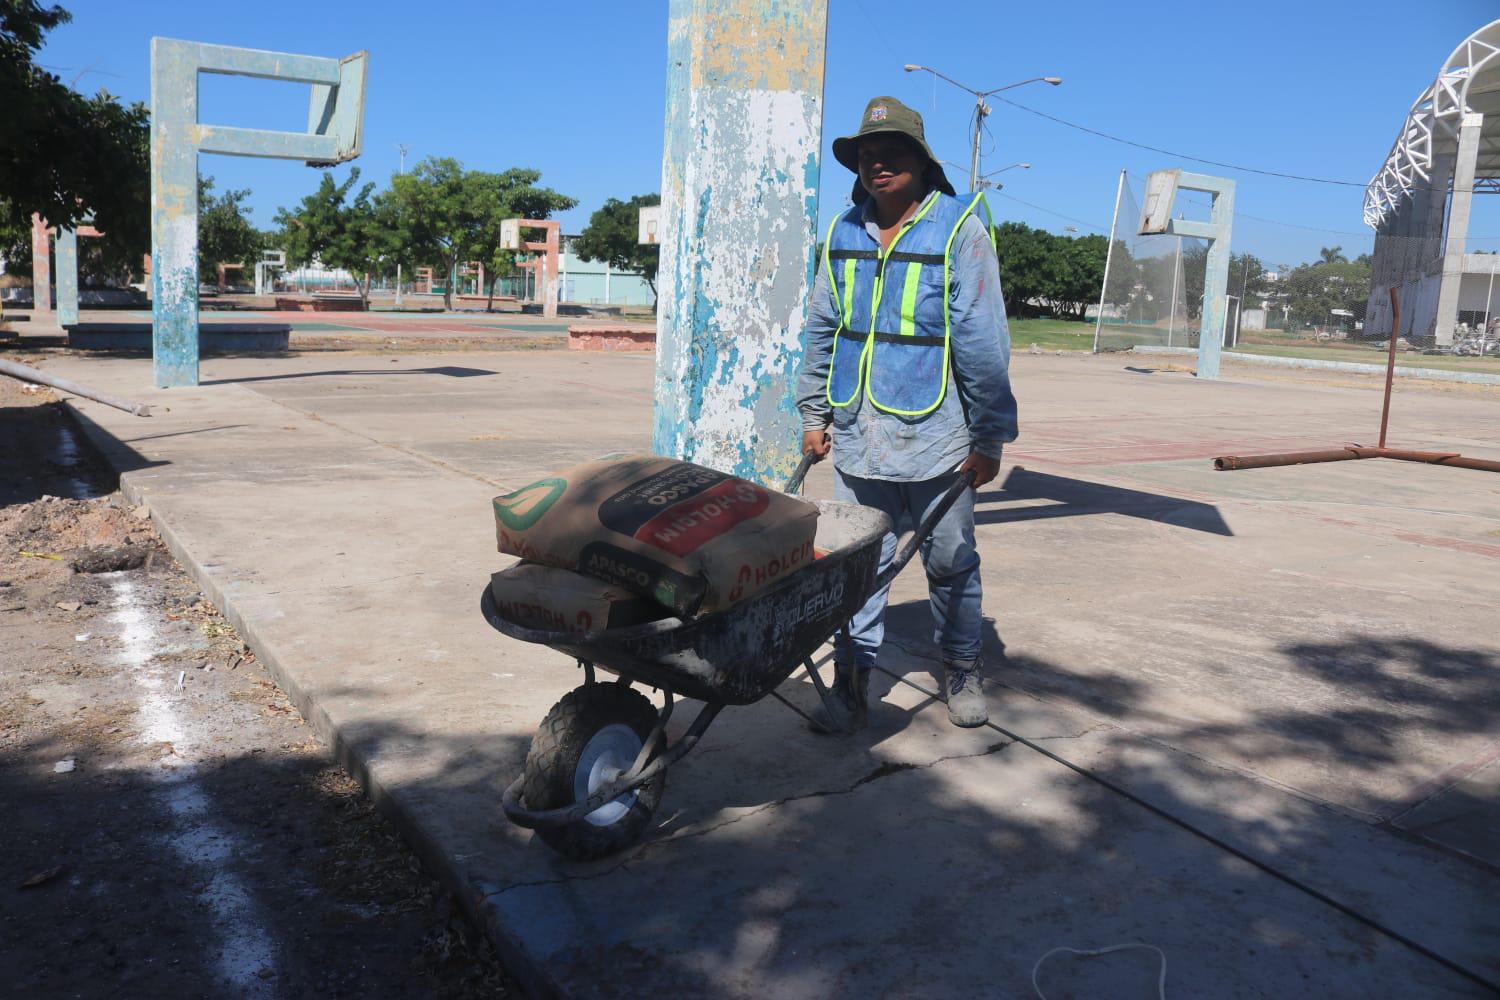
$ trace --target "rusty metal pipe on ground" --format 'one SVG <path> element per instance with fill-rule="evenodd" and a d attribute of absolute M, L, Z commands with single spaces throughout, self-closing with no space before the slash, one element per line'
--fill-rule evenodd
<path fill-rule="evenodd" d="M 1224 471 L 1378 458 L 1451 466 L 1481 471 L 1500 472 L 1500 461 L 1467 458 L 1458 453 L 1426 452 L 1386 448 L 1386 444 L 1395 362 L 1395 349 L 1400 327 L 1400 311 L 1396 288 L 1391 287 L 1392 324 L 1387 353 L 1387 363 L 1378 447 L 1372 448 L 1353 445 L 1337 449 L 1245 456 L 1222 456 L 1214 459 L 1214 470 Z"/>
<path fill-rule="evenodd" d="M 150 417 L 149 406 L 126 401 L 92 390 L 66 379 L 49 375 L 37 369 L 17 363 L 0 359 L 0 374 L 8 375 L 21 381 L 49 386 L 70 394 L 93 400 L 141 417 Z"/>
<path fill-rule="evenodd" d="M 1222 456 L 1214 459 L 1214 468 L 1219 471 L 1262 468 L 1364 459 L 1382 458 L 1494 472 L 1500 472 L 1500 461 L 1469 458 L 1456 453 L 1425 452 L 1397 449 L 1350 446 L 1338 449 L 1245 456 Z"/>

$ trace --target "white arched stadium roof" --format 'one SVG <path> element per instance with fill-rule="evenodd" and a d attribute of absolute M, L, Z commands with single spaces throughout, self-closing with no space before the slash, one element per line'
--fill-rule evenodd
<path fill-rule="evenodd" d="M 1433 83 L 1421 94 L 1411 108 L 1383 166 L 1366 188 L 1363 220 L 1374 228 L 1394 211 L 1403 195 L 1428 185 L 1435 157 L 1456 152 L 1459 127 L 1465 113 L 1484 114 L 1474 189 L 1500 191 L 1500 20 L 1495 20 L 1464 40 L 1442 65 Z"/>

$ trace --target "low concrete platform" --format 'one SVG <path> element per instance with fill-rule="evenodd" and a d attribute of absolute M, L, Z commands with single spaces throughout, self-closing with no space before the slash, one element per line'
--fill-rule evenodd
<path fill-rule="evenodd" d="M 1462 470 L 1373 462 L 1215 474 L 1214 454 L 1285 451 L 1371 437 L 1380 400 L 1364 381 L 1199 380 L 1114 357 L 1016 357 L 1024 434 L 979 502 L 992 726 L 968 732 L 949 727 L 937 691 L 923 574 L 914 565 L 897 581 L 870 731 L 850 740 L 821 739 L 775 702 L 726 711 L 695 752 L 672 771 L 657 824 L 639 848 L 596 865 L 567 864 L 500 815 L 499 792 L 519 770 L 535 724 L 582 675 L 566 657 L 499 637 L 479 617 L 478 594 L 498 567 L 488 498 L 579 459 L 648 446 L 653 366 L 649 354 L 471 353 L 207 360 L 199 388 L 152 390 L 147 360 L 49 358 L 46 370 L 153 405 L 149 421 L 78 400 L 75 408 L 185 563 L 435 868 L 455 887 L 532 991 L 583 996 L 1025 996 L 1036 960 L 1051 949 L 1145 942 L 1165 951 L 1172 996 L 1486 996 L 1500 981 L 1500 850 L 1495 837 L 1500 749 L 1500 478 Z M 1500 393 L 1476 387 L 1404 392 L 1397 386 L 1392 444 L 1500 458 Z M 1156 956 L 1139 950 L 1085 960 L 1059 954 L 1040 973 L 1047 996 L 1153 996 Z M 798 676 L 783 691 L 805 709 L 816 696 Z M 809 489 L 827 495 L 830 471 L 820 466 Z"/>
<path fill-rule="evenodd" d="M 199 346 L 201 355 L 286 352 L 289 348 L 291 327 L 285 324 L 267 323 L 213 322 L 199 324 Z M 153 330 L 151 323 L 119 322 L 88 322 L 67 328 L 67 346 L 76 350 L 110 350 L 151 351 Z"/>

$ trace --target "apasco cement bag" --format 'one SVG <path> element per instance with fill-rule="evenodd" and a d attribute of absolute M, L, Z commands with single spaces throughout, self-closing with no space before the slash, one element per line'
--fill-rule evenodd
<path fill-rule="evenodd" d="M 812 560 L 818 512 L 815 505 L 702 466 L 656 456 L 640 455 L 586 462 L 494 500 L 499 550 L 533 562 L 579 572 L 659 602 L 683 617 L 719 610 L 760 590 Z"/>
<path fill-rule="evenodd" d="M 491 593 L 497 609 L 504 618 L 520 625 L 540 630 L 572 632 L 584 635 L 654 620 L 667 616 L 671 612 L 662 605 L 617 586 L 571 571 L 533 563 L 522 562 L 492 575 Z"/>

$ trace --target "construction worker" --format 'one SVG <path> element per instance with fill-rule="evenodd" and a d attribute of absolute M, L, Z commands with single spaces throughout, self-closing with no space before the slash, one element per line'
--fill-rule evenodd
<path fill-rule="evenodd" d="M 869 101 L 856 134 L 834 140 L 834 157 L 857 175 L 852 206 L 834 221 L 827 234 L 808 311 L 805 354 L 798 384 L 798 404 L 804 422 L 803 453 L 834 457 L 836 498 L 883 510 L 899 531 L 904 521 L 916 525 L 960 475 L 973 471 L 976 487 L 963 492 L 922 549 L 949 718 L 954 725 L 973 728 L 988 721 L 981 685 L 981 586 L 974 520 L 975 492 L 998 474 L 1003 445 L 1017 436 L 1017 408 L 1008 377 L 1009 336 L 987 207 L 979 194 L 957 196 L 926 142 L 921 116 L 890 96 Z M 851 734 L 867 724 L 868 680 L 882 642 L 888 587 L 874 594 L 836 641 L 834 695 L 815 717 L 816 730 Z M 886 535 L 881 565 L 894 557 L 897 536 Z"/>

